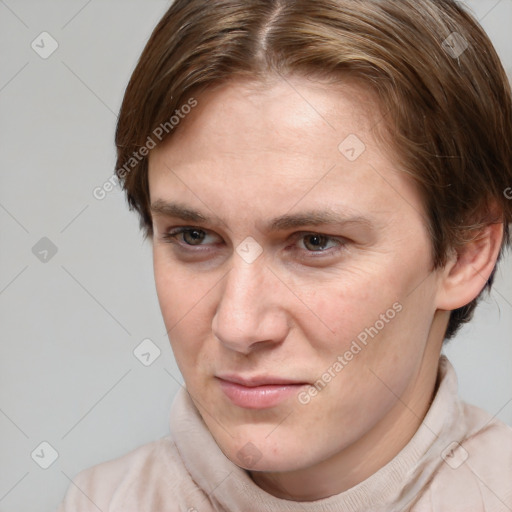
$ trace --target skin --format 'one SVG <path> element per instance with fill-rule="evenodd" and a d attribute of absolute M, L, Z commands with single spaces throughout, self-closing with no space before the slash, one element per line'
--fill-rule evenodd
<path fill-rule="evenodd" d="M 370 93 L 348 82 L 336 87 L 295 76 L 286 81 L 270 78 L 266 84 L 235 80 L 197 96 L 198 104 L 170 138 L 150 152 L 149 164 L 150 199 L 153 206 L 153 246 L 155 279 L 161 309 L 176 360 L 195 405 L 223 453 L 236 464 L 245 468 L 260 487 L 278 497 L 300 501 L 316 500 L 343 492 L 369 477 L 389 461 L 408 443 L 426 414 L 435 389 L 439 354 L 450 311 L 477 297 L 495 263 L 501 239 L 501 227 L 492 225 L 480 239 L 452 256 L 445 268 L 432 271 L 431 250 L 421 198 L 409 178 L 401 172 L 399 160 L 373 131 L 380 119 L 378 106 Z M 234 405 L 221 390 L 216 376 L 223 373 L 278 376 L 314 384 L 350 347 L 353 340 L 397 303 L 402 309 L 305 405 L 294 396 L 269 409 L 248 409 Z M 302 225 L 271 232 L 266 225 L 275 217 L 328 209 L 346 217 L 365 217 L 367 222 Z M 175 201 L 210 218 L 212 222 L 183 220 L 156 206 Z M 354 161 L 349 161 L 337 147 L 350 134 L 356 134 L 367 149 Z M 257 259 L 249 263 L 235 250 L 250 235 L 263 250 Z M 250 463 L 240 458 L 250 441 L 259 455 Z M 195 235 L 164 236 L 177 227 L 196 228 Z"/>

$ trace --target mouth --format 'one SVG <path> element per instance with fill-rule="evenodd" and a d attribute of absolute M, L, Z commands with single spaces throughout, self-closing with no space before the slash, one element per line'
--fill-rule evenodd
<path fill-rule="evenodd" d="M 302 387 L 307 386 L 308 383 L 269 377 L 244 379 L 237 376 L 216 377 L 222 390 L 226 396 L 233 404 L 246 409 L 262 409 L 274 407 L 298 393 Z"/>

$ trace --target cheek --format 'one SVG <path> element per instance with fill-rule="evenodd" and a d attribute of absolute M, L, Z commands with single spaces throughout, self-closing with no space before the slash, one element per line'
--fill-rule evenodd
<path fill-rule="evenodd" d="M 172 263 L 166 252 L 167 247 L 154 247 L 154 271 L 156 290 L 165 326 L 178 363 L 183 358 L 197 353 L 200 345 L 211 327 L 209 320 L 209 294 L 214 291 L 215 282 L 209 279 L 205 275 L 200 278 L 176 263 Z"/>
<path fill-rule="evenodd" d="M 329 415 L 349 430 L 353 426 L 368 424 L 385 411 L 396 401 L 395 393 L 401 395 L 420 363 L 428 337 L 431 316 L 428 307 L 432 301 L 431 286 L 427 281 L 423 288 L 411 293 L 410 279 L 403 273 L 387 274 L 392 277 L 380 278 L 376 275 L 360 280 L 345 280 L 344 286 L 331 289 L 333 300 L 323 300 L 319 294 L 317 305 L 323 315 L 322 319 L 336 332 L 323 338 L 313 324 L 302 324 L 311 344 L 315 343 L 315 352 L 322 355 L 317 368 L 320 399 L 314 399 L 315 407 L 329 409 Z M 366 407 L 360 408 L 362 402 Z"/>
<path fill-rule="evenodd" d="M 316 315 L 308 315 L 299 320 L 301 329 L 317 357 L 317 371 L 330 372 L 336 376 L 334 388 L 341 386 L 345 393 L 355 383 L 363 390 L 369 381 L 377 379 L 368 369 L 382 372 L 400 389 L 407 377 L 399 370 L 407 360 L 409 365 L 414 366 L 413 361 L 420 358 L 429 333 L 431 314 L 429 310 L 433 302 L 432 287 L 429 280 L 416 290 L 418 278 L 417 268 L 403 264 L 392 265 L 388 263 L 386 268 L 374 266 L 334 277 L 324 286 L 303 287 L 305 302 Z M 321 380 L 330 380 L 328 374 Z M 370 392 L 367 399 L 372 400 Z"/>
<path fill-rule="evenodd" d="M 347 272 L 334 276 L 323 284 L 314 283 L 302 285 L 302 293 L 303 301 L 313 313 L 303 318 L 302 328 L 311 340 L 322 339 L 331 349 L 339 352 L 347 349 L 351 342 L 366 328 L 374 325 L 376 321 L 382 322 L 379 316 L 391 310 L 387 315 L 394 316 L 393 304 L 397 301 L 400 294 L 400 290 L 396 283 L 392 286 L 387 277 L 387 273 L 380 271 L 370 272 L 366 270 L 359 272 Z"/>

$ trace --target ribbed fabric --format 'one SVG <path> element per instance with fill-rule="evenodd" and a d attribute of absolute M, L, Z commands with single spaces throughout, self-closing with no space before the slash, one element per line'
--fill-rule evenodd
<path fill-rule="evenodd" d="M 443 356 L 440 360 L 438 389 L 430 408 L 416 434 L 396 457 L 369 478 L 343 493 L 313 502 L 297 502 L 276 498 L 258 487 L 244 470 L 226 458 L 211 435 L 185 389 L 179 391 L 172 406 L 169 436 L 139 448 L 123 457 L 94 467 L 78 474 L 58 512 L 168 512 L 396 512 L 401 511 L 424 512 L 512 512 L 512 429 L 476 407 L 464 404 L 458 399 L 456 374 L 450 362 Z M 450 458 L 448 449 L 450 445 L 455 448 Z"/>

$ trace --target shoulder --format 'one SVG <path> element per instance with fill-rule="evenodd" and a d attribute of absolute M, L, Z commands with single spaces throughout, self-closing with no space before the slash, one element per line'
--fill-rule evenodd
<path fill-rule="evenodd" d="M 512 428 L 483 410 L 473 405 L 463 404 L 464 412 L 468 427 L 468 432 L 461 445 L 466 450 L 464 463 L 483 487 L 487 487 L 491 490 L 508 498 L 508 506 L 512 505 Z"/>
<path fill-rule="evenodd" d="M 431 480 L 428 492 L 431 509 L 418 507 L 417 510 L 487 511 L 503 512 L 512 510 L 512 428 L 476 406 L 462 403 L 462 421 L 466 422 L 466 433 L 463 438 L 449 441 L 440 454 L 440 463 L 433 479 Z"/>
<path fill-rule="evenodd" d="M 508 473 L 509 479 L 507 483 L 511 488 L 512 476 L 512 428 L 496 418 L 491 416 L 485 411 L 475 406 L 467 404 L 463 404 L 464 414 L 468 428 L 465 438 L 462 444 L 465 448 L 467 452 L 467 462 L 476 470 L 480 469 L 484 470 L 486 474 L 492 474 L 492 469 L 501 470 L 501 473 Z"/>
<path fill-rule="evenodd" d="M 172 498 L 174 504 L 179 498 L 178 494 L 184 492 L 192 494 L 197 490 L 182 461 L 171 437 L 167 437 L 139 447 L 123 456 L 92 467 L 78 474 L 70 483 L 66 497 L 58 512 L 85 512 L 101 510 L 105 512 L 134 512 L 138 510 L 156 510 L 165 504 L 164 500 Z"/>

